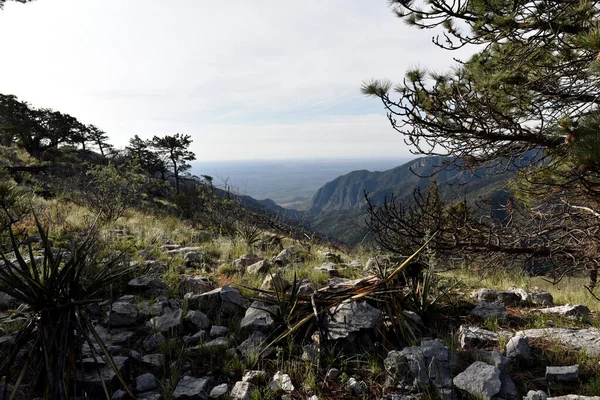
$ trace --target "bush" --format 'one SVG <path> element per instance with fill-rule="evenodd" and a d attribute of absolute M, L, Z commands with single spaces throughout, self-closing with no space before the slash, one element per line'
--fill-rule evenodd
<path fill-rule="evenodd" d="M 131 272 L 131 268 L 123 265 L 120 254 L 109 259 L 103 258 L 100 251 L 100 243 L 97 237 L 97 229 L 93 226 L 77 245 L 67 251 L 55 252 L 46 231 L 34 213 L 34 217 L 43 253 L 43 261 L 36 261 L 31 244 L 27 244 L 25 256 L 11 224 L 6 228 L 14 258 L 9 260 L 4 249 L 0 255 L 4 265 L 0 272 L 0 289 L 23 304 L 11 318 L 18 318 L 21 323 L 12 345 L 0 351 L 0 376 L 6 376 L 6 384 L 13 384 L 15 394 L 22 385 L 28 388 L 25 398 L 33 398 L 36 388 L 42 391 L 47 398 L 62 400 L 75 397 L 72 374 L 81 368 L 82 346 L 88 342 L 94 359 L 104 358 L 115 371 L 125 388 L 129 391 L 107 350 L 91 323 L 88 307 L 101 301 L 112 283 L 116 282 Z M 24 360 L 16 357 L 23 349 L 27 349 Z M 97 343 L 101 350 L 94 350 L 93 342 Z M 14 374 L 18 362 L 21 372 Z M 104 386 L 105 395 L 109 398 L 108 389 Z"/>

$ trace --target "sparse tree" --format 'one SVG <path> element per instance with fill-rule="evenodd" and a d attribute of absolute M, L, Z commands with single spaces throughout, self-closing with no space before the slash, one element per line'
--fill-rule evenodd
<path fill-rule="evenodd" d="M 179 194 L 180 190 L 180 174 L 188 170 L 192 167 L 187 163 L 196 159 L 194 153 L 188 150 L 188 149 L 192 142 L 190 135 L 183 135 L 178 133 L 171 136 L 168 135 L 163 137 L 153 136 L 152 145 L 157 151 L 161 155 L 165 156 L 169 161 L 171 165 L 171 171 L 174 175 L 176 186 L 176 193 Z"/>
<path fill-rule="evenodd" d="M 94 125 L 88 125 L 86 126 L 88 133 L 88 139 L 97 146 L 102 156 L 106 156 L 105 151 L 109 151 L 113 147 L 108 141 L 108 135 L 103 131 Z"/>

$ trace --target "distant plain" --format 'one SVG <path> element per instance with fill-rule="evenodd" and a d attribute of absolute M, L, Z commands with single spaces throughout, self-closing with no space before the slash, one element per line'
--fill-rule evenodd
<path fill-rule="evenodd" d="M 272 160 L 209 161 L 192 163 L 191 173 L 195 175 L 208 175 L 213 177 L 215 185 L 222 188 L 227 186 L 233 191 L 237 193 L 250 196 L 260 200 L 269 198 L 284 207 L 298 209 L 302 208 L 302 204 L 309 200 L 320 187 L 340 176 L 356 170 L 383 171 L 396 167 L 410 160 L 407 156 L 396 158 L 334 159 L 306 159 Z"/>

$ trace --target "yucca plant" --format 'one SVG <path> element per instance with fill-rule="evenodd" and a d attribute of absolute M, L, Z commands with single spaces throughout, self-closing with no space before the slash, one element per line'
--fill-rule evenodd
<path fill-rule="evenodd" d="M 22 303 L 18 310 L 13 310 L 8 318 L 18 318 L 23 321 L 12 346 L 0 353 L 0 376 L 6 376 L 6 383 L 14 385 L 9 399 L 16 398 L 18 392 L 25 392 L 23 398 L 33 398 L 34 393 L 48 399 L 66 399 L 75 397 L 77 391 L 76 382 L 77 373 L 82 367 L 82 347 L 85 342 L 89 345 L 92 358 L 98 361 L 102 358 L 112 367 L 126 390 L 130 392 L 101 339 L 93 327 L 88 309 L 91 304 L 102 301 L 111 284 L 121 279 L 132 270 L 122 265 L 123 252 L 109 259 L 102 258 L 95 223 L 75 247 L 69 251 L 54 252 L 47 232 L 32 210 L 39 237 L 44 259 L 37 261 L 30 243 L 23 249 L 19 244 L 13 223 L 9 223 L 5 229 L 13 256 L 10 260 L 4 250 L 0 255 L 4 264 L 0 269 L 0 289 Z M 101 379 L 105 395 L 110 399 L 108 384 Z M 17 358 L 17 353 L 26 350 L 26 356 Z M 1 398 L 9 398 L 5 392 Z"/>
<path fill-rule="evenodd" d="M 239 223 L 236 228 L 237 235 L 249 246 L 252 246 L 259 242 L 262 234 L 262 230 L 256 226 L 242 223 Z"/>

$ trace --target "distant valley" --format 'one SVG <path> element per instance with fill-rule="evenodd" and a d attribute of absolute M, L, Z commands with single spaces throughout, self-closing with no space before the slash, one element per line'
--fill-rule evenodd
<path fill-rule="evenodd" d="M 286 160 L 255 160 L 233 161 L 205 161 L 192 163 L 192 175 L 209 175 L 213 177 L 216 186 L 222 188 L 227 185 L 234 192 L 252 197 L 256 199 L 270 199 L 282 207 L 294 209 L 305 207 L 314 194 L 324 185 L 340 176 L 356 170 L 365 169 L 373 171 L 383 171 L 405 163 L 409 159 L 400 157 L 393 159 L 386 158 L 378 159 L 369 158 L 361 159 L 308 159 Z"/>

